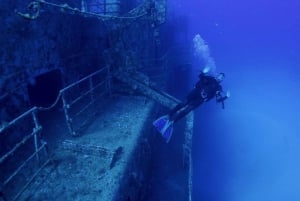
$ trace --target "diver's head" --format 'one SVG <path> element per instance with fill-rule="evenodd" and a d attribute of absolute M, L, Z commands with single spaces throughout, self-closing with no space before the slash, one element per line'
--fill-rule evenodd
<path fill-rule="evenodd" d="M 219 73 L 215 78 L 217 81 L 217 82 L 221 83 L 219 82 L 222 82 L 225 77 L 225 74 L 223 73 Z"/>

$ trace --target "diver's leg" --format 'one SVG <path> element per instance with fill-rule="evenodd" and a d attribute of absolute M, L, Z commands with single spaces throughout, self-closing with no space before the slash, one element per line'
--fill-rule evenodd
<path fill-rule="evenodd" d="M 174 114 L 171 120 L 175 122 L 176 122 L 185 116 L 190 112 L 196 108 L 203 103 L 203 99 L 202 98 L 196 99 L 192 101 L 183 109 L 178 113 Z"/>
<path fill-rule="evenodd" d="M 196 107 L 189 105 L 186 107 L 178 113 L 177 113 L 174 115 L 173 116 L 171 119 L 172 121 L 176 122 L 181 119 L 185 116 L 191 111 L 196 108 Z"/>
<path fill-rule="evenodd" d="M 179 103 L 176 107 L 172 109 L 168 115 L 169 115 L 171 121 L 175 120 L 173 119 L 178 119 L 178 116 L 177 118 L 178 114 L 180 118 L 179 119 L 182 118 L 181 112 L 185 111 L 186 110 L 191 110 L 188 107 L 189 105 L 194 106 L 192 105 L 197 105 L 197 107 L 200 103 L 198 105 L 198 102 L 202 102 L 202 99 L 200 95 L 199 97 L 199 90 L 195 88 L 187 95 L 187 97 L 184 102 Z M 186 107 L 188 108 L 185 108 Z"/>
<path fill-rule="evenodd" d="M 199 93 L 197 89 L 194 89 L 190 92 L 189 93 L 184 101 L 175 106 L 176 107 L 172 109 L 169 114 L 170 119 L 172 119 L 175 114 L 176 116 L 176 113 L 188 105 L 196 99 L 197 99 L 197 97 Z"/>
<path fill-rule="evenodd" d="M 185 101 L 178 104 L 170 111 L 168 115 L 169 115 L 170 119 L 174 118 L 173 117 L 177 112 L 188 104 L 188 102 L 186 99 Z"/>

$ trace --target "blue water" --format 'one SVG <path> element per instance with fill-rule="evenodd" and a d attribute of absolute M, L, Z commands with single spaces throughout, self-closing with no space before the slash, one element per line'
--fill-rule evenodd
<path fill-rule="evenodd" d="M 213 101 L 197 109 L 196 113 L 193 155 L 194 164 L 193 201 L 280 201 L 284 200 L 299 201 L 300 197 L 299 183 L 300 179 L 300 123 L 299 119 L 300 111 L 300 11 L 300 2 L 295 0 L 243 0 L 196 0 L 182 1 L 172 1 L 173 16 L 179 15 L 187 17 L 188 36 L 191 40 L 195 34 L 199 33 L 208 44 L 218 72 L 226 72 L 226 78 L 223 84 L 224 90 L 228 90 L 232 93 L 230 99 L 226 101 L 225 111 Z M 195 80 L 195 75 L 191 74 L 190 80 Z"/>

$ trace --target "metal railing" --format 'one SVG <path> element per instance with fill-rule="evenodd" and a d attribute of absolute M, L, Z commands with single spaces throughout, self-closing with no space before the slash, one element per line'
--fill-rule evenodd
<path fill-rule="evenodd" d="M 10 200 L 16 200 L 24 192 L 28 186 L 43 168 L 49 163 L 50 159 L 48 153 L 47 142 L 42 139 L 40 135 L 42 128 L 37 117 L 37 112 L 41 110 L 49 110 L 58 104 L 59 100 L 62 99 L 63 105 L 62 105 L 69 133 L 74 136 L 78 134 L 80 129 L 84 127 L 88 123 L 89 117 L 92 117 L 97 111 L 92 107 L 97 100 L 105 94 L 111 97 L 111 76 L 109 66 L 102 68 L 95 72 L 79 80 L 60 90 L 55 102 L 49 108 L 34 107 L 25 112 L 0 128 L 0 137 L 7 141 L 8 136 L 16 135 L 20 138 L 11 147 L 5 150 L 2 146 L 0 152 L 4 152 L 0 157 L 0 165 L 3 169 L 1 171 L 0 192 L 0 199 L 7 194 L 4 192 L 17 175 L 22 173 L 25 167 L 36 157 L 38 167 L 29 175 L 32 175 L 25 179 L 26 181 L 22 188 L 18 188 L 19 192 L 13 192 L 9 189 L 14 196 L 14 198 Z M 33 150 L 31 154 L 24 158 L 21 152 L 24 145 L 30 143 L 30 140 L 33 140 Z M 22 131 L 21 127 L 25 127 L 28 131 L 28 121 L 31 121 L 33 126 L 31 132 L 27 133 Z M 92 108 L 94 113 L 89 112 L 86 117 L 80 117 L 90 108 Z M 78 118 L 81 123 L 74 127 L 74 118 Z M 10 159 L 13 161 L 13 165 L 6 165 Z M 44 151 L 44 157 L 41 161 L 41 152 Z M 17 159 L 18 151 L 20 156 L 19 156 L 22 160 Z M 4 171 L 4 167 L 10 170 Z M 69 111 L 73 109 L 73 114 Z M 13 170 L 11 166 L 15 167 Z"/>
<path fill-rule="evenodd" d="M 96 110 L 92 110 L 84 120 L 82 121 L 83 118 L 79 116 L 82 115 L 91 108 L 98 98 L 102 97 L 106 94 L 111 97 L 111 81 L 110 68 L 107 66 L 91 74 L 68 86 L 61 90 L 60 89 L 59 95 L 62 99 L 65 118 L 67 125 L 69 133 L 74 136 L 79 135 L 80 131 L 87 125 L 91 118 L 96 114 Z M 80 118 L 79 123 L 76 123 L 77 126 L 74 125 L 74 118 Z M 72 107 L 74 109 L 72 114 L 71 111 Z"/>
<path fill-rule="evenodd" d="M 99 14 L 108 14 L 119 15 L 120 11 L 121 3 L 119 0 L 111 1 L 103 0 L 96 3 L 95 1 L 87 0 L 82 0 L 81 3 L 81 11 L 87 11 Z"/>
<path fill-rule="evenodd" d="M 76 14 L 81 15 L 85 17 L 93 17 L 97 18 L 101 20 L 114 19 L 129 19 L 127 20 L 136 19 L 142 17 L 146 15 L 146 13 L 143 13 L 139 15 L 133 16 L 117 16 L 119 13 L 120 5 L 120 1 L 116 0 L 115 1 L 114 3 L 110 3 L 94 4 L 89 5 L 89 3 L 84 0 L 81 1 L 81 5 L 77 6 L 80 8 L 74 7 L 72 7 L 66 3 L 58 4 L 60 3 L 55 3 L 50 1 L 42 0 L 34 0 L 29 3 L 27 7 L 28 7 L 29 12 L 25 13 L 21 12 L 17 10 L 15 11 L 18 15 L 27 19 L 33 20 L 37 19 L 40 15 L 41 7 L 43 6 L 47 6 L 56 8 L 60 11 L 62 12 L 66 12 L 72 14 Z"/>
<path fill-rule="evenodd" d="M 37 110 L 37 107 L 34 107 L 29 110 L 8 123 L 0 129 L 0 137 L 7 137 L 7 135 L 11 135 L 15 132 L 9 132 L 8 130 L 18 126 L 18 124 L 21 124 L 23 119 L 30 118 L 33 124 L 32 132 L 28 133 L 23 133 L 22 138 L 18 140 L 18 142 L 13 146 L 5 153 L 0 157 L 0 165 L 3 166 L 7 165 L 6 162 L 11 158 L 16 157 L 18 151 L 20 151 L 21 147 L 33 140 L 33 145 L 34 149 L 32 153 L 22 161 L 14 166 L 8 168 L 11 169 L 12 167 L 12 172 L 8 176 L 2 175 L 3 179 L 5 180 L 1 181 L 3 190 L 7 188 L 7 187 L 13 180 L 17 175 L 21 173 L 29 162 L 36 158 L 37 163 L 40 167 L 36 171 L 30 178 L 26 178 L 27 182 L 24 185 L 18 192 L 14 192 L 15 197 L 11 200 L 16 200 L 21 194 L 33 179 L 38 172 L 50 161 L 47 150 L 47 143 L 40 138 L 40 133 L 42 128 L 38 121 L 36 114 Z M 40 159 L 41 151 L 45 151 L 47 156 L 45 160 L 42 165 Z M 4 175 L 4 172 L 0 173 Z M 2 191 L 1 194 L 5 194 Z"/>

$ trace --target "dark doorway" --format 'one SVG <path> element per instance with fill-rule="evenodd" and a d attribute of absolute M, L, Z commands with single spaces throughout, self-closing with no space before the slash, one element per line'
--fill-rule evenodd
<path fill-rule="evenodd" d="M 40 107 L 48 107 L 52 105 L 56 100 L 60 90 L 62 87 L 62 75 L 60 70 L 59 69 L 56 69 L 52 70 L 34 77 L 34 81 L 32 83 L 28 84 L 28 92 L 30 100 L 32 105 Z"/>

